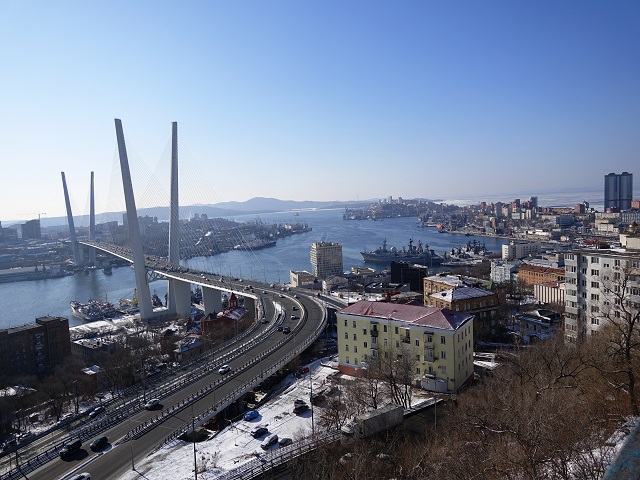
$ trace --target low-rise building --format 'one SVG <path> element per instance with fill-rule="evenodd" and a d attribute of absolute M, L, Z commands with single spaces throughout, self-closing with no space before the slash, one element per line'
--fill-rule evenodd
<path fill-rule="evenodd" d="M 94 338 L 89 339 L 78 339 L 71 342 L 71 353 L 76 356 L 82 358 L 86 364 L 95 363 L 97 359 L 96 357 L 101 353 L 112 354 L 117 350 L 117 342 L 108 339 Z"/>
<path fill-rule="evenodd" d="M 510 261 L 520 259 L 522 259 L 531 255 L 535 255 L 541 252 L 542 248 L 542 244 L 538 242 L 531 243 L 525 242 L 511 242 L 506 245 L 502 245 L 502 260 Z"/>
<path fill-rule="evenodd" d="M 35 323 L 7 329 L 0 329 L 0 375 L 42 374 L 48 371 L 70 353 L 70 343 L 68 319 L 63 317 L 41 317 L 36 319 Z"/>
<path fill-rule="evenodd" d="M 518 272 L 518 280 L 524 284 L 532 286 L 540 283 L 551 282 L 553 281 L 558 282 L 563 282 L 565 278 L 565 270 L 561 268 L 556 268 L 533 265 L 523 265 Z"/>
<path fill-rule="evenodd" d="M 316 278 L 313 274 L 307 271 L 301 270 L 291 270 L 290 273 L 290 284 L 292 287 L 309 288 L 313 288 L 314 283 Z"/>
<path fill-rule="evenodd" d="M 539 303 L 546 304 L 553 304 L 565 307 L 564 306 L 565 300 L 566 282 L 551 281 L 549 282 L 544 282 L 533 286 L 534 292 L 534 297 Z"/>
<path fill-rule="evenodd" d="M 517 316 L 516 318 L 519 324 L 521 337 L 525 343 L 530 343 L 538 340 L 542 340 L 550 338 L 562 332 L 564 321 L 562 316 L 555 311 L 543 309 L 538 309 Z"/>
<path fill-rule="evenodd" d="M 478 287 L 463 286 L 447 290 L 443 290 L 436 293 L 425 293 L 424 300 L 425 306 L 440 308 L 469 313 L 474 315 L 474 329 L 475 339 L 487 337 L 495 332 L 495 326 L 499 304 L 498 294 Z"/>
<path fill-rule="evenodd" d="M 359 301 L 337 312 L 339 370 L 343 373 L 356 376 L 362 375 L 372 362 L 403 358 L 410 367 L 414 383 L 430 390 L 445 392 L 456 392 L 473 374 L 473 315 L 440 308 L 379 302 Z"/>

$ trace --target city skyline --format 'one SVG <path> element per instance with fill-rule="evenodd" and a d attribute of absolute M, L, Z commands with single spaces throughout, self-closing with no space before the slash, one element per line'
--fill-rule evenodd
<path fill-rule="evenodd" d="M 183 180 L 199 187 L 201 178 L 213 187 L 206 198 L 181 189 L 181 204 L 243 201 L 257 196 L 292 200 L 341 201 L 387 197 L 453 199 L 538 192 L 602 188 L 602 177 L 610 172 L 632 171 L 640 140 L 638 133 L 640 67 L 634 62 L 640 45 L 634 25 L 640 6 L 632 2 L 516 5 L 500 2 L 442 5 L 430 2 L 321 4 L 284 2 L 206 3 L 100 4 L 5 2 L 0 6 L 1 38 L 7 47 L 3 53 L 2 145 L 3 187 L 0 191 L 0 221 L 65 215 L 59 171 L 66 171 L 75 215 L 86 214 L 90 171 L 96 171 L 96 211 L 110 211 L 119 181 L 112 179 L 117 153 L 113 118 L 122 118 L 131 157 L 166 190 L 171 121 L 178 121 L 181 165 L 190 165 Z M 135 189 L 142 207 L 161 200 L 154 186 Z"/>

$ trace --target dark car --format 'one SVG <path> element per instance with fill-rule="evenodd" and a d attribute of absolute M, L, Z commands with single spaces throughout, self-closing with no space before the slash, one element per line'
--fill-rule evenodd
<path fill-rule="evenodd" d="M 286 326 L 284 326 L 282 332 L 285 334 L 289 334 L 291 330 L 290 331 L 290 327 Z"/>
<path fill-rule="evenodd" d="M 250 435 L 255 438 L 261 437 L 262 436 L 268 432 L 267 428 L 263 426 L 258 426 L 251 430 Z"/>
<path fill-rule="evenodd" d="M 294 402 L 294 406 L 293 413 L 298 414 L 303 412 L 309 409 L 309 405 L 305 402 L 301 400 L 295 400 Z"/>
<path fill-rule="evenodd" d="M 81 440 L 76 440 L 72 442 L 64 445 L 60 451 L 59 454 L 61 458 L 65 458 L 71 455 L 77 451 L 81 448 L 82 444 Z"/>
<path fill-rule="evenodd" d="M 89 417 L 91 418 L 95 418 L 105 411 L 105 407 L 103 406 L 99 406 L 97 407 L 89 413 Z"/>
<path fill-rule="evenodd" d="M 102 436 L 95 439 L 91 442 L 90 446 L 91 450 L 96 451 L 98 451 L 104 449 L 108 444 L 108 439 L 106 436 Z"/>

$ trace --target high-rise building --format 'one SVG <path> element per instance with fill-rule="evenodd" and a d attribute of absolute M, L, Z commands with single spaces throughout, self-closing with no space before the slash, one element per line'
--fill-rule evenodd
<path fill-rule="evenodd" d="M 633 195 L 633 175 L 627 172 L 621 174 L 609 173 L 604 177 L 605 181 L 604 190 L 604 205 L 605 211 L 610 208 L 616 208 L 620 211 L 630 209 Z"/>
<path fill-rule="evenodd" d="M 38 219 L 27 221 L 27 222 L 21 225 L 21 232 L 23 240 L 36 239 L 41 239 L 41 233 L 40 220 Z"/>
<path fill-rule="evenodd" d="M 342 248 L 341 244 L 333 242 L 314 242 L 311 247 L 310 258 L 313 269 L 313 273 L 317 278 L 324 279 L 334 276 L 343 274 L 343 265 Z"/>
<path fill-rule="evenodd" d="M 635 235 L 620 234 L 621 247 L 611 248 L 585 248 L 571 251 L 565 255 L 565 272 L 566 280 L 565 303 L 565 340 L 569 342 L 580 342 L 592 335 L 608 322 L 629 316 L 631 318 L 636 315 L 640 306 L 637 299 L 640 292 L 640 238 Z"/>

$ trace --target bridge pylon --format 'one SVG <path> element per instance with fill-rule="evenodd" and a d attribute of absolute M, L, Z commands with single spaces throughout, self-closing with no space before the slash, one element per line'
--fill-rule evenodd
<path fill-rule="evenodd" d="M 146 279 L 146 274 L 145 259 L 140 232 L 138 219 L 127 154 L 121 119 L 115 119 L 116 132 L 120 162 L 125 200 L 127 215 L 129 236 L 130 244 L 134 266 L 134 271 L 138 296 L 138 303 L 140 310 L 140 319 L 147 320 L 153 317 L 153 310 L 149 286 Z"/>
<path fill-rule="evenodd" d="M 74 222 L 68 191 L 65 174 L 64 172 L 61 172 L 62 181 L 66 208 L 70 239 L 74 263 L 76 266 L 80 266 L 82 262 L 79 253 L 79 249 L 76 234 Z"/>

